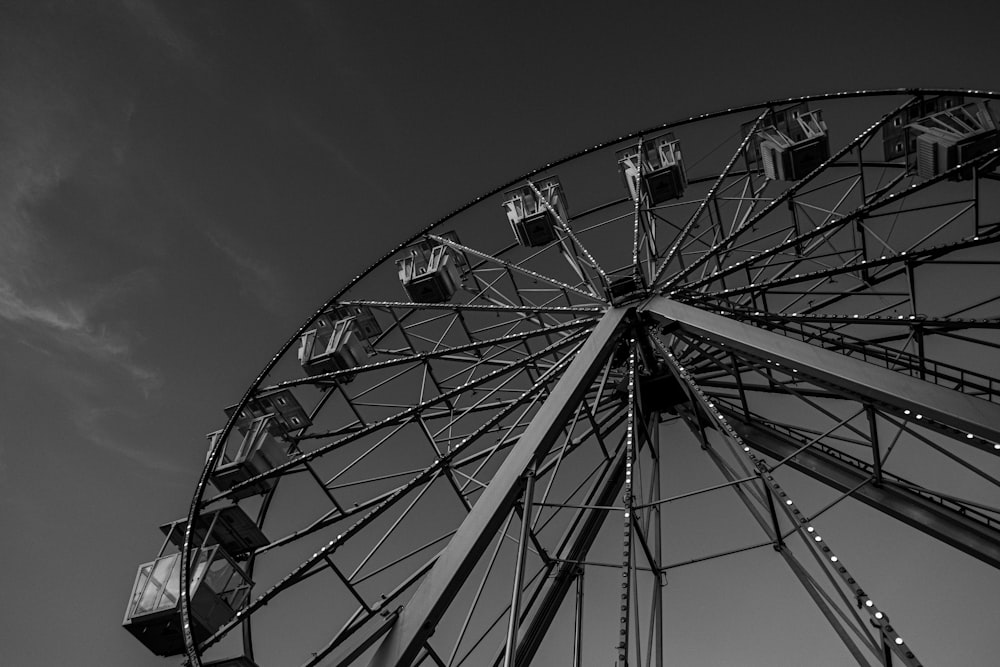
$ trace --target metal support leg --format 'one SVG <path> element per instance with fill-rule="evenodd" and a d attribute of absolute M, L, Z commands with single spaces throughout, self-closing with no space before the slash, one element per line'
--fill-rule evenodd
<path fill-rule="evenodd" d="M 979 183 L 980 177 L 980 171 L 978 165 L 974 167 L 973 178 L 973 196 L 975 204 L 974 209 L 974 232 L 978 237 L 980 229 L 980 187 Z"/>
<path fill-rule="evenodd" d="M 788 208 L 793 224 L 795 235 L 797 239 L 801 234 L 801 231 L 799 219 L 796 207 L 795 208 L 794 197 L 789 196 L 788 201 Z M 802 254 L 802 244 L 797 240 L 794 247 L 794 251 L 796 255 L 801 256 Z"/>
<path fill-rule="evenodd" d="M 866 412 L 870 430 L 870 438 L 872 449 L 872 456 L 874 476 L 873 483 L 877 486 L 882 485 L 881 455 L 878 436 L 875 409 L 870 405 L 866 405 Z"/>
<path fill-rule="evenodd" d="M 577 573 L 576 580 L 575 618 L 574 627 L 573 654 L 573 667 L 582 667 L 582 643 L 583 621 L 584 599 L 584 571 L 581 567 Z"/>
<path fill-rule="evenodd" d="M 649 657 L 655 667 L 663 667 L 663 582 L 666 574 L 655 574 L 656 588 L 653 594 L 653 622 L 654 648 Z M 654 414 L 650 420 L 650 444 L 655 468 L 653 474 L 653 494 L 656 499 L 662 498 L 660 472 L 659 414 Z M 662 514 L 660 505 L 656 505 L 652 510 L 654 514 L 652 535 L 654 556 L 658 567 L 662 567 L 663 563 L 662 546 Z"/>
<path fill-rule="evenodd" d="M 736 380 L 739 394 L 740 402 L 742 408 L 745 416 L 749 418 L 750 414 L 746 392 L 742 377 L 742 374 L 739 362 L 735 354 L 730 353 L 729 357 L 733 368 L 733 374 Z"/>
<path fill-rule="evenodd" d="M 618 308 L 607 311 L 577 355 L 508 455 L 477 502 L 378 648 L 370 663 L 371 667 L 408 667 L 416 657 L 505 519 L 512 510 L 524 482 L 524 475 L 532 465 L 548 453 L 613 350 L 634 312 L 632 308 Z"/>
<path fill-rule="evenodd" d="M 637 468 L 636 443 L 638 432 L 635 410 L 637 403 L 635 391 L 636 356 L 633 348 L 629 358 L 627 410 L 628 414 L 626 444 L 626 467 L 623 497 L 625 508 L 623 526 L 622 576 L 620 600 L 620 619 L 619 642 L 617 646 L 618 659 L 616 663 L 616 667 L 629 667 L 629 630 L 631 624 L 638 628 L 638 618 L 631 622 L 631 607 L 633 594 L 637 598 L 633 580 L 636 575 L 634 566 L 633 541 L 635 534 L 633 475 Z M 640 645 L 637 636 L 635 644 L 636 660 L 637 667 L 641 667 Z"/>
<path fill-rule="evenodd" d="M 544 637 L 549 626 L 574 582 L 579 561 L 584 559 L 609 514 L 606 510 L 596 508 L 614 504 L 625 478 L 626 448 L 623 443 L 618 449 L 613 459 L 608 462 L 601 476 L 584 504 L 592 507 L 578 510 L 572 518 L 554 553 L 553 566 L 530 603 L 531 613 L 525 620 L 519 643 L 518 658 L 520 664 L 530 664 Z M 492 664 L 500 665 L 500 654 Z"/>
<path fill-rule="evenodd" d="M 774 533 L 774 550 L 781 551 L 784 547 L 784 543 L 775 507 L 773 494 L 766 484 L 762 484 L 764 487 L 764 492 L 767 498 L 768 507 Z"/>
<path fill-rule="evenodd" d="M 529 470 L 526 476 L 526 480 L 522 510 L 520 537 L 516 562 L 512 598 L 504 657 L 504 667 L 513 667 L 516 653 L 517 633 L 518 631 L 527 545 L 530 535 L 530 529 L 532 513 L 532 504 L 534 491 L 535 475 L 533 470 Z"/>

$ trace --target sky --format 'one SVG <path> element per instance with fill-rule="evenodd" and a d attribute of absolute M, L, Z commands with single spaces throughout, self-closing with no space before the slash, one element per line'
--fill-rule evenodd
<path fill-rule="evenodd" d="M 529 169 L 600 141 L 671 119 L 772 98 L 840 90 L 917 86 L 1000 90 L 991 3 L 966 2 L 962 11 L 942 12 L 938 2 L 785 3 L 640 3 L 585 10 L 579 3 L 342 3 L 313 1 L 168 3 L 153 0 L 47 1 L 11 0 L 0 5 L 0 438 L 0 528 L 4 529 L 0 662 L 11 665 L 162 665 L 119 626 L 136 567 L 159 549 L 159 524 L 185 514 L 205 453 L 204 434 L 223 426 L 223 408 L 235 402 L 278 346 L 317 306 L 387 249 L 459 204 Z M 995 635 L 983 638 L 983 648 L 998 648 Z"/>

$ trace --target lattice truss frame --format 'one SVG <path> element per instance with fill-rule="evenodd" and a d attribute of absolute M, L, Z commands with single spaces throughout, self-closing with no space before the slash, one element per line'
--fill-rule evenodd
<path fill-rule="evenodd" d="M 188 581 L 199 539 L 196 517 L 235 502 L 268 537 L 241 561 L 255 588 L 229 620 L 196 637 L 190 588 L 179 588 L 188 665 L 227 651 L 267 665 L 269 642 L 301 644 L 301 665 L 526 664 L 550 650 L 546 635 L 564 637 L 564 664 L 579 665 L 600 646 L 600 664 L 662 665 L 670 649 L 662 634 L 671 578 L 697 563 L 736 563 L 750 551 L 774 549 L 858 664 L 922 664 L 881 605 L 847 568 L 858 556 L 837 553 L 822 532 L 824 516 L 858 500 L 995 567 L 1000 565 L 1000 530 L 996 496 L 1000 447 L 1000 285 L 996 244 L 1000 237 L 1000 149 L 988 146 L 930 175 L 917 173 L 909 155 L 887 160 L 878 139 L 894 124 L 943 95 L 983 104 L 999 96 L 976 91 L 895 90 L 835 94 L 766 103 L 688 119 L 616 139 L 527 174 L 460 208 L 391 251 L 313 314 L 266 365 L 214 440 L 182 530 L 182 581 Z M 719 494 L 733 496 L 756 526 L 757 540 L 675 561 L 663 512 L 683 500 Z M 293 393 L 307 426 L 274 432 L 283 454 L 222 491 L 211 487 L 213 472 L 240 435 L 239 415 L 279 392 Z M 787 181 L 770 178 L 755 155 L 762 132 L 805 103 L 822 110 L 831 145 L 807 172 Z M 294 349 L 320 318 L 349 312 L 374 317 L 379 330 L 357 338 L 351 363 L 303 376 Z M 403 299 L 393 262 L 431 247 L 449 256 L 455 293 L 437 304 Z M 511 241 L 499 207 L 512 187 L 534 196 L 551 238 L 535 247 Z M 717 482 L 696 489 L 665 488 L 663 475 L 683 446 L 716 470 Z M 653 160 L 634 159 L 633 187 L 623 195 L 610 154 L 630 147 L 640 156 L 667 129 L 679 143 Z M 651 179 L 683 154 L 682 194 L 656 202 Z M 566 193 L 587 205 L 573 211 L 538 188 L 557 170 Z M 584 581 L 616 578 L 616 604 L 584 595 Z M 826 493 L 794 500 L 783 476 L 796 488 L 810 480 Z M 607 638 L 591 631 L 591 619 L 611 613 Z"/>

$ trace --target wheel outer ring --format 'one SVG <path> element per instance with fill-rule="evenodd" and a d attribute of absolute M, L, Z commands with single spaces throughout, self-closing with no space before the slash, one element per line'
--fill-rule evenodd
<path fill-rule="evenodd" d="M 604 141 L 541 166 L 486 192 L 463 204 L 404 240 L 349 281 L 308 318 L 304 322 L 267 363 L 246 391 L 233 411 L 214 447 L 207 458 L 189 507 L 181 555 L 180 588 L 181 626 L 189 667 L 202 667 L 199 653 L 190 628 L 191 613 L 190 586 L 193 525 L 204 495 L 210 472 L 214 467 L 233 428 L 238 414 L 243 409 L 278 362 L 313 322 L 337 301 L 343 294 L 405 247 L 420 237 L 482 201 L 514 186 L 538 174 L 580 157 L 647 134 L 693 123 L 778 105 L 828 100 L 905 95 L 961 95 L 987 99 L 1000 100 L 1000 92 L 963 89 L 935 88 L 891 88 L 818 94 L 765 101 L 698 115 L 646 128 Z"/>

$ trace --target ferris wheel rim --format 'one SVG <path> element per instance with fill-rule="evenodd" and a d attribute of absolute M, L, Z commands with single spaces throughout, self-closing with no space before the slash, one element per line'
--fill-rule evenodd
<path fill-rule="evenodd" d="M 204 500 L 210 472 L 221 454 L 221 447 L 234 428 L 238 412 L 247 405 L 279 361 L 311 325 L 353 287 L 399 252 L 434 229 L 483 201 L 548 170 L 589 154 L 648 134 L 689 124 L 779 105 L 828 100 L 909 95 L 938 95 L 957 94 L 986 99 L 1000 99 L 1000 92 L 943 88 L 891 88 L 816 94 L 765 101 L 688 117 L 635 131 L 604 141 L 531 170 L 468 201 L 410 236 L 352 278 L 308 318 L 275 353 L 245 392 L 227 422 L 216 445 L 210 453 L 197 484 L 188 513 L 181 559 L 182 581 L 189 581 L 192 528 Z M 180 602 L 185 643 L 190 665 L 200 665 L 200 654 L 191 636 L 189 627 L 190 601 L 188 586 L 181 585 Z"/>

